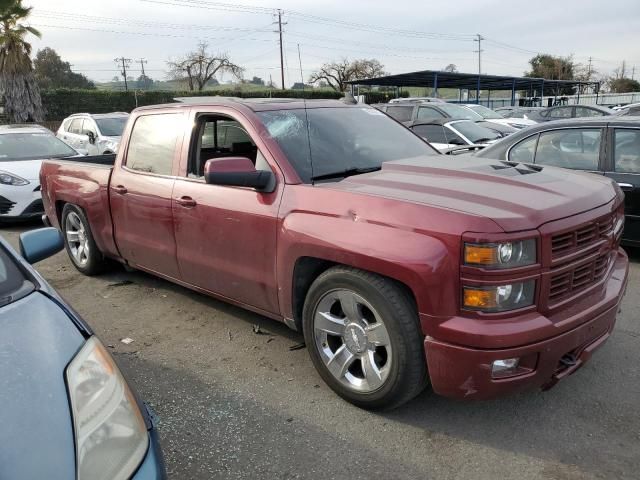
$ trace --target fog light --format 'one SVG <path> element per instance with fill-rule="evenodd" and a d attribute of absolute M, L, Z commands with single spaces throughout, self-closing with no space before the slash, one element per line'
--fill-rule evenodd
<path fill-rule="evenodd" d="M 509 359 L 497 360 L 493 362 L 492 367 L 492 377 L 496 378 L 508 376 L 512 375 L 518 372 L 520 360 L 519 358 L 511 358 Z"/>

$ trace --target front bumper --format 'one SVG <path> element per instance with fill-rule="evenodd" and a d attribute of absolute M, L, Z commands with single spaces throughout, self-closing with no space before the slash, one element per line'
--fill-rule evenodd
<path fill-rule="evenodd" d="M 598 303 L 595 315 L 586 313 L 584 321 L 578 327 L 553 337 L 530 344 L 511 348 L 489 349 L 472 348 L 445 342 L 430 337 L 426 338 L 424 344 L 431 383 L 435 392 L 447 397 L 460 398 L 486 399 L 537 387 L 546 389 L 575 372 L 591 358 L 593 352 L 607 340 L 612 332 L 620 305 L 626 289 L 628 272 L 628 261 L 623 254 L 619 258 L 606 286 L 606 294 Z M 520 374 L 504 378 L 492 378 L 492 365 L 494 361 L 520 357 L 528 362 L 529 370 Z"/>
<path fill-rule="evenodd" d="M 12 220 L 38 218 L 42 216 L 44 210 L 40 188 L 37 180 L 30 180 L 29 184 L 22 186 L 6 186 L 4 185 L 0 187 L 0 220 Z"/>

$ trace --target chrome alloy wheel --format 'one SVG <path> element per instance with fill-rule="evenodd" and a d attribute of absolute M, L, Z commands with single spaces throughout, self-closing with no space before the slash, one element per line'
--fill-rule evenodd
<path fill-rule="evenodd" d="M 65 233 L 70 252 L 77 264 L 81 266 L 85 266 L 89 259 L 89 242 L 85 228 L 78 214 L 72 211 L 67 215 L 65 223 Z"/>
<path fill-rule="evenodd" d="M 327 292 L 318 302 L 313 314 L 314 336 L 317 350 L 324 363 L 333 376 L 346 387 L 358 393 L 367 393 L 375 391 L 382 387 L 389 375 L 393 359 L 390 338 L 386 327 L 381 317 L 368 301 L 351 290 L 338 289 Z"/>

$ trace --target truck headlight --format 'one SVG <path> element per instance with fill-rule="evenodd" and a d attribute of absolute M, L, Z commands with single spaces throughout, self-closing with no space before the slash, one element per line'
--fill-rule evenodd
<path fill-rule="evenodd" d="M 135 472 L 146 454 L 149 440 L 144 420 L 132 393 L 112 358 L 96 337 L 92 337 L 86 343 L 67 368 L 66 375 L 72 410 L 76 443 L 77 479 L 127 479 Z"/>
<path fill-rule="evenodd" d="M 500 312 L 522 308 L 532 305 L 534 303 L 535 289 L 535 280 L 528 280 L 528 281 L 496 286 L 483 287 L 463 286 L 463 307 L 466 309 L 482 311 L 491 313 Z"/>
<path fill-rule="evenodd" d="M 18 176 L 4 171 L 0 171 L 0 184 L 6 185 L 19 186 L 23 186 L 29 184 L 29 181 L 22 178 Z"/>
<path fill-rule="evenodd" d="M 464 248 L 464 261 L 465 265 L 474 266 L 480 266 L 491 269 L 511 268 L 531 265 L 536 263 L 536 239 L 528 239 L 511 242 L 493 243 L 465 243 Z"/>

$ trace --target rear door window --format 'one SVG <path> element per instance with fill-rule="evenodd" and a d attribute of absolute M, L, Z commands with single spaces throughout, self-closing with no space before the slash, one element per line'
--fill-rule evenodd
<path fill-rule="evenodd" d="M 179 136 L 182 132 L 180 123 L 182 114 L 158 114 L 138 117 L 132 131 L 127 153 L 126 166 L 130 169 L 142 172 L 163 175 L 171 175 Z"/>
<path fill-rule="evenodd" d="M 417 119 L 436 119 L 445 118 L 445 115 L 439 111 L 433 108 L 425 107 L 419 107 L 417 115 Z"/>
<path fill-rule="evenodd" d="M 560 107 L 551 110 L 548 115 L 548 117 L 554 119 L 571 118 L 572 116 L 572 111 L 573 107 Z"/>
<path fill-rule="evenodd" d="M 576 117 L 599 117 L 604 116 L 604 112 L 602 112 L 598 110 L 586 107 L 576 107 Z"/>
<path fill-rule="evenodd" d="M 634 129 L 614 129 L 614 168 L 617 173 L 629 173 L 640 174 L 640 130 Z"/>
<path fill-rule="evenodd" d="M 393 118 L 401 122 L 410 121 L 412 117 L 413 110 L 413 106 L 387 106 L 386 113 Z"/>
<path fill-rule="evenodd" d="M 77 118 L 71 121 L 68 131 L 71 133 L 77 134 L 81 134 L 82 132 L 82 124 L 83 120 L 81 118 Z"/>
<path fill-rule="evenodd" d="M 602 134 L 601 129 L 564 129 L 541 133 L 536 150 L 535 159 L 536 164 L 550 165 L 564 168 L 584 170 L 598 170 L 600 153 L 601 138 Z"/>
<path fill-rule="evenodd" d="M 429 142 L 434 143 L 447 144 L 448 142 L 444 130 L 443 126 L 439 125 L 418 125 L 413 127 L 413 131 L 417 134 L 423 138 L 427 139 Z"/>

